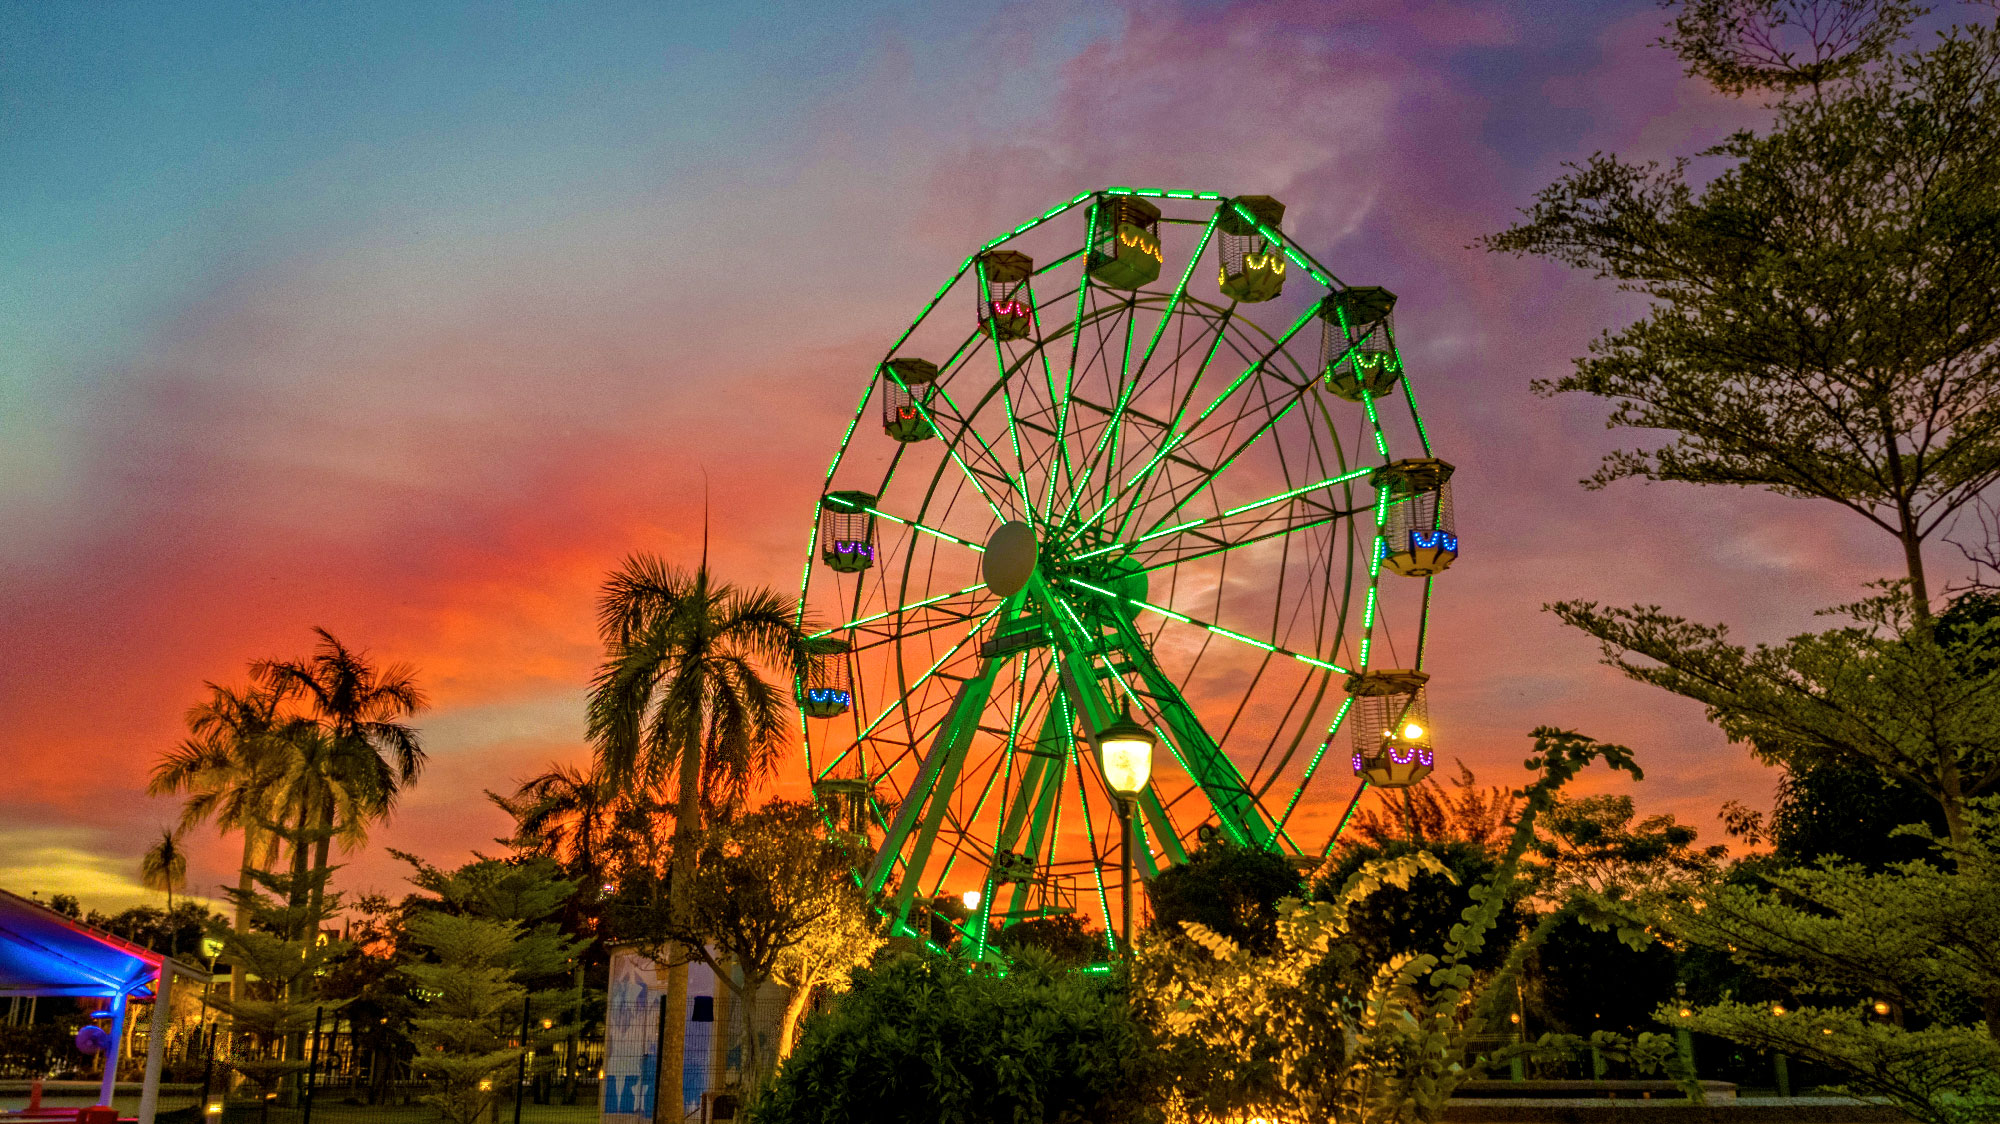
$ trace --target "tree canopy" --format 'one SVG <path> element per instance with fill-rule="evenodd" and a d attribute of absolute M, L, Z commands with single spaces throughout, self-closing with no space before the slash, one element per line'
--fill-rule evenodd
<path fill-rule="evenodd" d="M 1990 27 L 1958 27 L 1929 48 L 1864 66 L 1900 37 L 1914 5 L 1886 2 L 1700 0 L 1683 6 L 1672 41 L 1690 67 L 1728 89 L 1758 85 L 1785 89 L 1768 130 L 1739 132 L 1700 156 L 1723 165 L 1703 183 L 1687 158 L 1665 166 L 1595 154 L 1542 191 L 1519 225 L 1485 240 L 1490 249 L 1551 259 L 1594 272 L 1650 299 L 1647 315 L 1596 340 L 1571 374 L 1535 384 L 1542 394 L 1583 393 L 1611 400 L 1610 426 L 1666 433 L 1666 444 L 1613 452 L 1587 483 L 1597 488 L 1625 478 L 1758 487 L 1837 503 L 1898 539 L 1911 594 L 1922 611 L 1930 596 L 1921 549 L 1926 540 L 2000 476 L 2000 273 L 2000 35 Z M 1758 31 L 1796 28 L 1814 12 L 1826 17 L 1830 36 L 1809 61 Z"/>

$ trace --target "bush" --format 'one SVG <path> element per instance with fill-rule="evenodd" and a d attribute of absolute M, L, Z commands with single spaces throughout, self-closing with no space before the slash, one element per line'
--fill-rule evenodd
<path fill-rule="evenodd" d="M 1030 949 L 1039 949 L 1057 963 L 1068 967 L 1083 967 L 1104 956 L 1106 946 L 1102 930 L 1087 927 L 1077 914 L 1059 914 L 1019 921 L 1000 931 L 995 938 L 995 944 L 1011 956 L 1017 956 Z"/>
<path fill-rule="evenodd" d="M 1182 922 L 1196 922 L 1256 953 L 1269 952 L 1275 943 L 1279 900 L 1304 896 L 1304 881 L 1289 859 L 1277 853 L 1218 840 L 1201 847 L 1186 863 L 1166 868 L 1145 886 L 1153 916 L 1151 928 L 1178 938 L 1184 934 Z"/>
<path fill-rule="evenodd" d="M 994 968 L 927 958 L 904 958 L 857 974 L 853 991 L 807 1025 L 801 1041 L 753 1110 L 754 1124 L 963 1124 L 1035 1122 L 1113 1124 L 1139 1119 L 1145 1053 L 1120 980 L 1062 970 L 1046 956 L 1028 950 L 1004 976 Z"/>
<path fill-rule="evenodd" d="M 1407 888 L 1387 888 L 1356 904 L 1347 935 L 1367 965 L 1379 966 L 1402 954 L 1443 955 L 1453 927 L 1473 903 L 1472 887 L 1491 880 L 1500 866 L 1484 846 L 1457 842 L 1414 844 L 1395 842 L 1380 847 L 1356 846 L 1341 851 L 1338 862 L 1320 874 L 1314 888 L 1315 900 L 1328 900 L 1356 872 L 1371 861 L 1396 859 L 1421 851 L 1436 857 L 1452 877 L 1427 872 L 1414 877 Z M 1510 895 L 1483 950 L 1469 957 L 1467 963 L 1481 973 L 1495 969 L 1525 929 L 1525 916 L 1518 899 L 1524 891 L 1516 885 L 1505 889 Z"/>
<path fill-rule="evenodd" d="M 1661 943 L 1650 942 L 1640 949 L 1631 948 L 1615 931 L 1598 930 L 1568 910 L 1550 931 L 1537 953 L 1541 1013 L 1551 1024 L 1548 1029 L 1586 1036 L 1600 1030 L 1628 1033 L 1658 1030 L 1654 1010 L 1673 998 L 1678 966 L 1673 952 Z"/>

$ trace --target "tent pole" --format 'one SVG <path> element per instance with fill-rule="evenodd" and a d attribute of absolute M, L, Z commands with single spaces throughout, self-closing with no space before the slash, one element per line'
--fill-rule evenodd
<path fill-rule="evenodd" d="M 172 961 L 168 961 L 162 965 L 155 989 L 155 998 L 151 1014 L 147 1054 L 137 1124 L 154 1124 L 159 1088 L 171 1014 Z"/>
<path fill-rule="evenodd" d="M 104 1070 L 101 1082 L 99 1104 L 107 1106 L 112 1105 L 128 1006 L 127 996 L 122 992 L 110 998 L 112 1024 L 109 1034 L 109 1041 L 104 1052 Z"/>

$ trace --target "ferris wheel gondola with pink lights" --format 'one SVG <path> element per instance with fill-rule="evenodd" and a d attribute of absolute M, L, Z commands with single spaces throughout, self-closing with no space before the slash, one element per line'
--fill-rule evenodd
<path fill-rule="evenodd" d="M 1211 837 L 1305 858 L 1327 853 L 1345 822 L 1328 796 L 1348 762 L 1362 790 L 1415 785 L 1433 769 L 1435 753 L 1424 658 L 1434 581 L 1459 555 L 1448 464 L 1434 453 L 1393 333 L 1394 293 L 1340 282 L 1282 227 L 1288 210 L 1272 196 L 1110 188 L 1077 196 L 978 246 L 861 378 L 861 404 L 825 476 L 801 592 L 801 619 L 817 622 L 813 663 L 799 683 L 805 766 L 830 830 L 868 841 L 861 885 L 884 901 L 894 930 L 968 959 L 1000 959 L 995 937 L 1013 925 L 1083 910 L 1104 920 L 1109 954 L 1124 894 L 1103 877 L 1127 853 L 1150 879 Z M 928 902 L 979 902 L 971 919 L 925 917 Z M 1128 758 L 1142 749 L 1155 758 L 1141 771 Z"/>

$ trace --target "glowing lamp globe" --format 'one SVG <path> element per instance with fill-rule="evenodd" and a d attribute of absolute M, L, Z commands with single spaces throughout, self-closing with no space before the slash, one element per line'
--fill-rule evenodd
<path fill-rule="evenodd" d="M 1122 716 L 1099 733 L 1098 742 L 1101 762 L 1108 787 L 1122 796 L 1132 796 L 1143 790 L 1149 779 L 1153 753 L 1157 743 L 1155 735 L 1126 715 Z"/>

